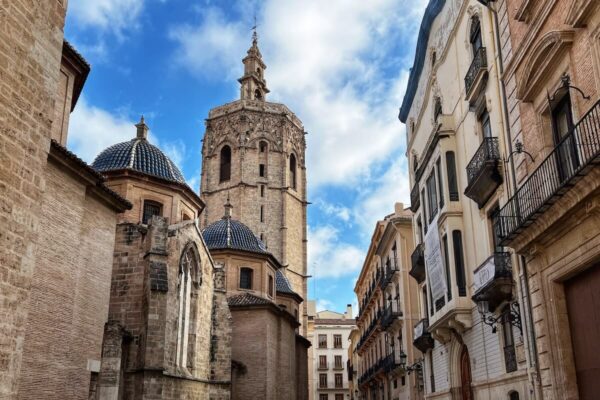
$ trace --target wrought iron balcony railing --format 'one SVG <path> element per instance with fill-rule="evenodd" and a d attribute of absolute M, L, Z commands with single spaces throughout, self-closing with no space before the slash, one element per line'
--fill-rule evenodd
<path fill-rule="evenodd" d="M 429 323 L 428 319 L 425 318 L 420 321 L 417 324 L 414 328 L 413 337 L 413 345 L 419 350 L 423 353 L 434 347 L 434 341 L 429 331 L 428 332 Z"/>
<path fill-rule="evenodd" d="M 411 206 L 410 208 L 413 213 L 417 211 L 419 209 L 420 205 L 420 199 L 418 182 L 416 182 L 411 190 L 410 199 L 411 197 Z"/>
<path fill-rule="evenodd" d="M 411 269 L 408 273 L 419 283 L 423 282 L 425 278 L 425 273 L 424 250 L 424 244 L 418 244 L 415 249 L 411 255 Z"/>
<path fill-rule="evenodd" d="M 583 177 L 598 161 L 600 154 L 600 99 L 591 108 L 577 123 L 572 129 L 556 146 L 519 188 L 497 214 L 494 220 L 494 226 L 495 232 L 502 245 L 507 245 L 526 227 L 530 225 L 537 217 L 543 213 Z"/>
<path fill-rule="evenodd" d="M 398 300 L 389 300 L 388 306 L 384 309 L 383 314 L 381 320 L 381 328 L 386 329 L 399 317 L 403 315 L 400 309 L 400 304 Z"/>
<path fill-rule="evenodd" d="M 501 302 L 512 299 L 512 288 L 513 284 L 512 277 L 512 267 L 511 254 L 507 252 L 496 252 L 474 271 L 474 293 L 471 299 L 476 302 L 483 301 L 488 301 L 490 311 L 493 311 Z"/>
<path fill-rule="evenodd" d="M 502 176 L 499 171 L 500 157 L 498 138 L 494 137 L 484 139 L 467 166 L 466 170 L 467 172 L 468 184 L 465 190 L 465 195 L 477 202 L 480 208 L 484 205 L 502 182 Z"/>
<path fill-rule="evenodd" d="M 485 47 L 480 47 L 475 55 L 464 79 L 465 83 L 465 87 L 467 99 L 473 98 L 473 92 L 477 82 L 487 70 L 487 56 Z"/>

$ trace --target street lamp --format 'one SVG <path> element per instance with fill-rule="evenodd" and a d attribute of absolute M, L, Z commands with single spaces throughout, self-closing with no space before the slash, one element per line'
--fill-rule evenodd
<path fill-rule="evenodd" d="M 401 349 L 400 353 L 399 358 L 400 356 L 400 365 L 402 369 L 406 369 L 406 364 L 407 356 Z"/>

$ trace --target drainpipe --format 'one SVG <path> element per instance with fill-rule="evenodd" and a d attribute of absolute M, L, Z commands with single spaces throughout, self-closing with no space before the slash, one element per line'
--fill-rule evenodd
<path fill-rule="evenodd" d="M 530 294 L 530 291 L 526 261 L 523 256 L 518 256 L 517 263 L 520 271 L 522 271 L 522 275 L 519 280 L 520 286 L 519 302 L 522 307 L 526 307 L 525 313 L 521 312 L 522 316 L 525 314 L 525 328 L 528 344 L 528 356 L 530 364 L 534 371 L 533 382 L 534 389 L 532 394 L 534 399 L 542 399 L 537 346 L 536 346 Z M 503 78 L 504 70 L 500 33 L 497 10 L 490 4 L 496 0 L 477 0 L 482 4 L 488 8 L 492 14 L 493 19 L 495 43 L 497 50 L 497 56 L 498 76 L 499 78 L 503 112 L 502 111 L 507 137 L 507 142 L 509 154 L 513 154 L 512 137 L 510 123 L 508 115 L 508 108 L 504 77 Z M 514 158 L 510 157 L 509 163 L 511 171 L 511 185 L 507 185 L 509 199 L 517 191 L 516 174 L 514 163 Z"/>

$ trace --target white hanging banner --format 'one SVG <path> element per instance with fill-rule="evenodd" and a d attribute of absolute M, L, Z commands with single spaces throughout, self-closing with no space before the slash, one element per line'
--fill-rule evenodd
<path fill-rule="evenodd" d="M 447 291 L 444 266 L 441 248 L 438 226 L 438 216 L 436 216 L 431 223 L 425 238 L 425 244 L 424 255 L 426 270 L 433 301 L 434 302 L 445 295 Z"/>

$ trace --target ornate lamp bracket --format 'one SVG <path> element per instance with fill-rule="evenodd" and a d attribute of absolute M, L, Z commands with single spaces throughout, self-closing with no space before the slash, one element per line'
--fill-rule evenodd
<path fill-rule="evenodd" d="M 511 303 L 509 307 L 504 309 L 498 316 L 494 316 L 494 314 L 489 311 L 489 303 L 486 301 L 481 301 L 477 303 L 479 312 L 481 316 L 482 322 L 492 328 L 492 333 L 496 333 L 497 329 L 497 324 L 505 318 L 507 318 L 511 326 L 517 327 L 522 335 L 523 333 L 520 313 L 518 304 L 516 301 Z"/>
<path fill-rule="evenodd" d="M 571 89 L 576 91 L 581 95 L 583 99 L 588 100 L 590 100 L 590 96 L 586 95 L 581 89 L 575 86 L 571 85 L 570 76 L 566 73 L 562 75 L 561 79 L 562 85 L 556 89 L 552 96 L 548 98 L 551 104 L 555 99 L 557 94 L 562 90 L 567 90 L 567 91 L 571 90 Z"/>

